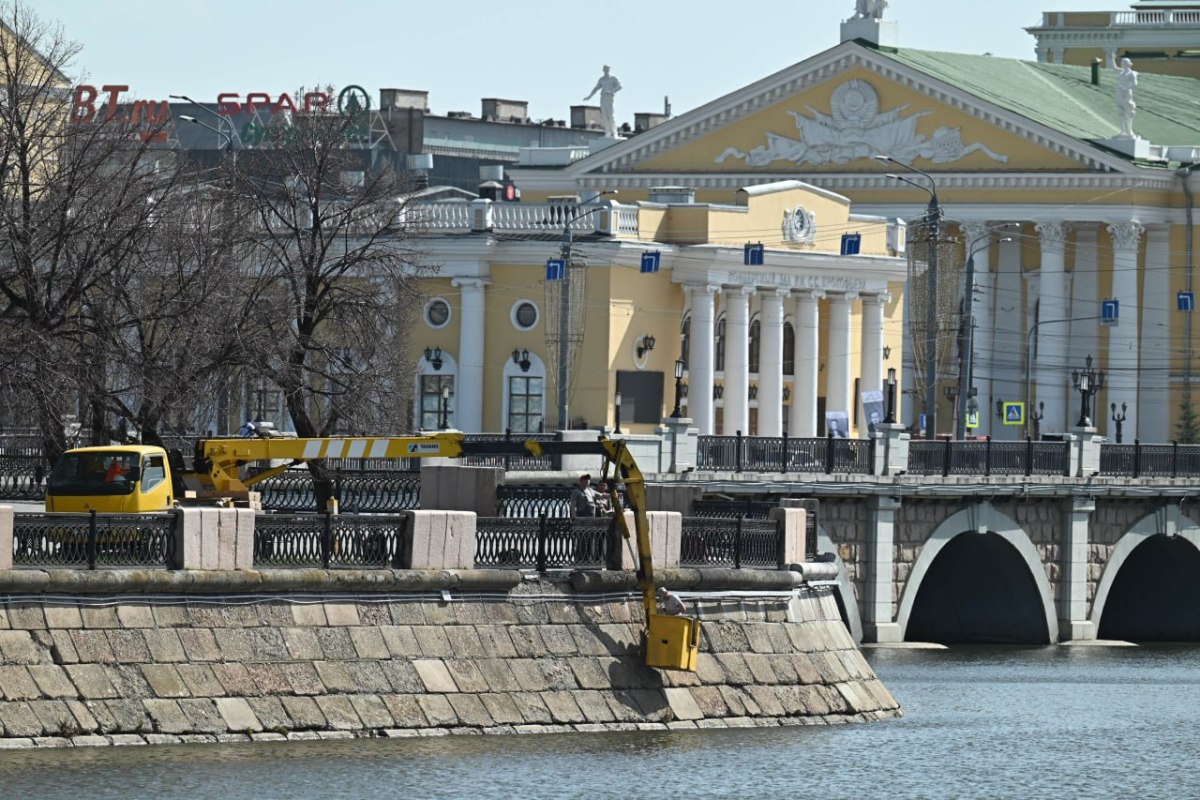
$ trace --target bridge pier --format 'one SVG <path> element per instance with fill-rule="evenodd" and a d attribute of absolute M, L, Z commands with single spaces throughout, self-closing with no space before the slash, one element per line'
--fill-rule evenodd
<path fill-rule="evenodd" d="M 1088 558 L 1091 517 L 1097 506 L 1093 497 L 1082 498 L 1071 498 L 1063 514 L 1063 542 L 1061 552 L 1061 564 L 1062 570 L 1059 591 L 1059 605 L 1060 639 L 1064 641 L 1093 640 L 1097 638 L 1096 626 L 1089 617 L 1088 600 Z"/>
<path fill-rule="evenodd" d="M 895 516 L 902 503 L 898 498 L 877 495 L 870 498 L 868 507 L 866 549 L 864 568 L 863 639 L 868 642 L 883 643 L 897 643 L 903 641 L 903 632 L 899 624 L 895 622 L 894 575 Z"/>

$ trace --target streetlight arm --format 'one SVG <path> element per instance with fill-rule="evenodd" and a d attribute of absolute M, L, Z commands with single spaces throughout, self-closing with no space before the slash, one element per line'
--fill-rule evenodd
<path fill-rule="evenodd" d="M 930 193 L 931 197 L 931 208 L 937 208 L 939 204 L 937 194 L 936 182 L 932 175 L 910 164 L 898 160 L 890 156 L 884 155 L 876 155 L 875 159 L 885 162 L 895 164 L 909 171 L 922 176 L 929 182 L 930 188 L 921 187 Z M 898 176 L 892 176 L 902 180 L 906 180 Z"/>

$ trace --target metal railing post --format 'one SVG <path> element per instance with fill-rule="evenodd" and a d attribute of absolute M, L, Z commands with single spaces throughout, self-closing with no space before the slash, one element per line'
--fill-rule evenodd
<path fill-rule="evenodd" d="M 788 434 L 785 429 L 782 433 L 781 469 L 779 470 L 783 473 L 788 473 Z"/>
<path fill-rule="evenodd" d="M 1071 442 L 1068 440 L 1064 442 L 1064 460 L 1065 462 L 1063 470 L 1063 477 L 1071 477 L 1071 454 L 1072 450 L 1071 446 Z"/>
<path fill-rule="evenodd" d="M 1134 454 L 1132 476 L 1134 478 L 1140 477 L 1141 465 L 1141 449 L 1140 440 L 1135 439 L 1134 444 Z"/>
<path fill-rule="evenodd" d="M 743 444 L 742 433 L 741 429 L 736 431 L 735 452 L 735 471 L 740 473 L 743 468 Z"/>
<path fill-rule="evenodd" d="M 97 541 L 98 535 L 97 512 L 92 510 L 89 517 L 89 521 L 88 536 L 86 548 L 86 553 L 89 570 L 95 570 L 97 562 Z"/>
<path fill-rule="evenodd" d="M 990 435 L 988 435 L 985 440 L 985 476 L 990 476 L 991 472 L 990 473 L 992 462 L 992 440 Z"/>
<path fill-rule="evenodd" d="M 825 456 L 825 474 L 832 474 L 834 471 L 834 451 L 835 441 L 831 431 L 827 433 L 827 444 Z"/>
<path fill-rule="evenodd" d="M 952 453 L 953 439 L 951 438 L 945 440 L 943 455 L 942 476 L 945 477 L 949 475 L 951 471 L 952 459 Z"/>
<path fill-rule="evenodd" d="M 1178 441 L 1172 441 L 1171 466 L 1171 479 L 1176 479 L 1178 472 Z"/>
<path fill-rule="evenodd" d="M 321 539 L 321 549 L 322 567 L 327 570 L 330 568 L 332 548 L 332 514 L 326 510 L 323 517 L 323 527 Z"/>
<path fill-rule="evenodd" d="M 743 527 L 744 513 L 737 516 L 735 539 L 734 565 L 735 569 L 741 569 L 743 538 Z"/>
<path fill-rule="evenodd" d="M 544 512 L 539 518 L 539 525 L 537 542 L 536 563 L 536 568 L 539 573 L 546 573 L 547 565 L 547 545 L 548 527 L 547 516 Z"/>
<path fill-rule="evenodd" d="M 1033 471 L 1033 455 L 1034 449 L 1032 437 L 1026 435 L 1026 451 L 1025 476 L 1031 476 Z"/>

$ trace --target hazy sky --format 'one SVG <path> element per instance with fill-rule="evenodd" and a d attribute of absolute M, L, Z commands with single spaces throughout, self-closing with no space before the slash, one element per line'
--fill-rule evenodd
<path fill-rule="evenodd" d="M 301 86 L 362 84 L 376 98 L 380 87 L 428 90 L 432 112 L 467 111 L 479 115 L 481 97 L 529 100 L 532 118 L 568 118 L 570 105 L 580 103 L 608 63 L 625 88 L 616 98 L 619 122 L 639 111 L 660 111 L 667 95 L 676 115 L 838 44 L 840 20 L 852 15 L 854 0 L 754 0 L 744 3 L 709 0 L 606 0 L 586 2 L 567 0 L 419 0 L 79 0 L 24 0 L 44 18 L 62 23 L 67 36 L 84 47 L 74 71 L 96 83 L 129 84 L 136 95 L 151 100 L 182 93 L 202 101 L 213 101 L 219 92 L 290 92 Z M 1040 22 L 1043 10 L 1125 10 L 1131 2 L 1092 0 L 892 0 L 885 16 L 898 21 L 901 46 L 1032 59 L 1034 39 L 1022 29 Z"/>

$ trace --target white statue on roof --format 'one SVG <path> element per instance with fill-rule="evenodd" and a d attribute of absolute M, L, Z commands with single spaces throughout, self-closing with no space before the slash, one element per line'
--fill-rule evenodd
<path fill-rule="evenodd" d="M 1115 91 L 1115 100 L 1121 127 L 1121 138 L 1135 138 L 1133 127 L 1133 119 L 1136 112 L 1136 104 L 1134 98 L 1134 91 L 1137 85 L 1138 73 L 1132 69 L 1132 63 L 1129 58 L 1122 58 L 1118 66 L 1115 51 L 1109 51 L 1110 66 L 1117 72 Z"/>
<path fill-rule="evenodd" d="M 863 19 L 878 20 L 883 18 L 884 11 L 888 4 L 888 0 L 856 0 L 856 8 L 855 19 Z"/>
<path fill-rule="evenodd" d="M 623 88 L 616 76 L 610 75 L 610 66 L 604 65 L 602 69 L 602 75 L 589 95 L 583 101 L 590 100 L 598 91 L 600 95 L 600 102 L 606 138 L 616 138 L 616 128 L 614 106 L 614 95 Z"/>

